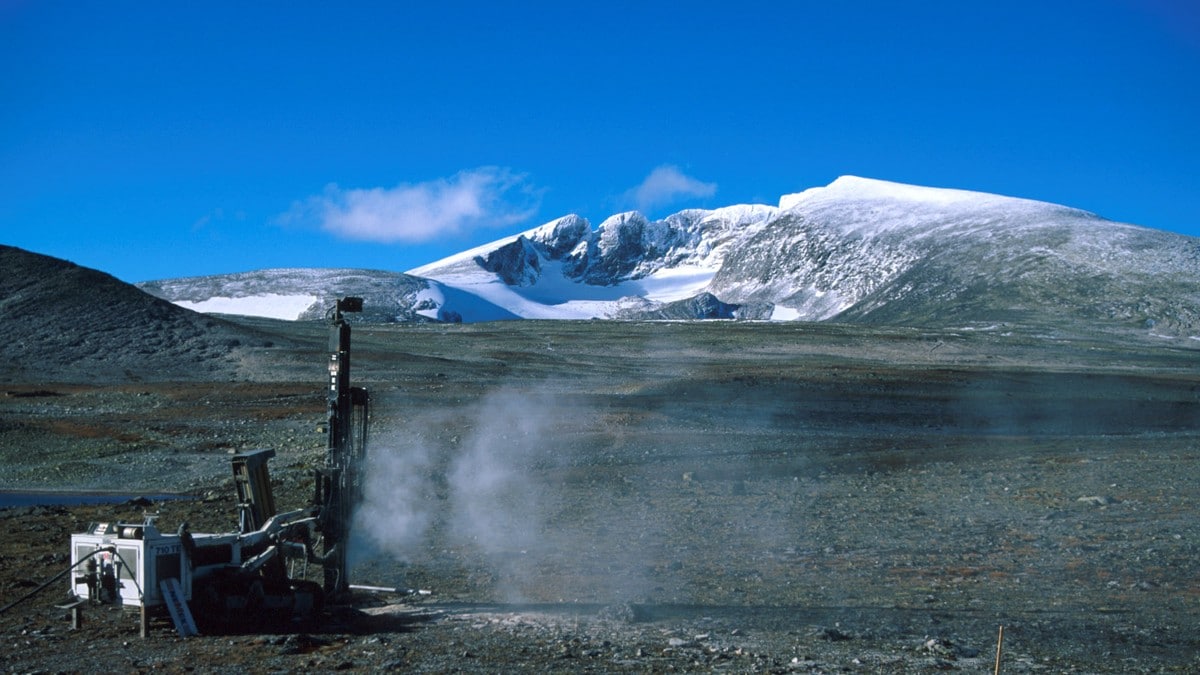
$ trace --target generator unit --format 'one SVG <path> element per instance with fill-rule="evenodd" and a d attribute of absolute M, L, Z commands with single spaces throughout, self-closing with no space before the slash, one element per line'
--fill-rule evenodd
<path fill-rule="evenodd" d="M 186 600 L 191 598 L 193 576 L 184 573 L 183 551 L 179 536 L 165 536 L 153 525 L 153 517 L 140 524 L 110 523 L 92 523 L 85 533 L 71 535 L 71 563 L 78 568 L 70 583 L 75 596 L 98 602 L 154 606 L 164 604 L 160 583 L 172 579 L 179 583 Z"/>

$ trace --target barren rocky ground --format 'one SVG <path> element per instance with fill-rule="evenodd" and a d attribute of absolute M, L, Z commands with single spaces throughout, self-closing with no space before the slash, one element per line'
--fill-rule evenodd
<path fill-rule="evenodd" d="M 369 595 L 331 612 L 320 625 L 178 638 L 164 617 L 139 639 L 136 614 L 103 606 L 88 609 L 83 629 L 71 631 L 61 603 L 66 581 L 0 614 L 0 663 L 7 672 L 332 670 L 622 672 L 993 672 L 999 628 L 1005 627 L 1000 672 L 1193 672 L 1200 668 L 1199 576 L 1200 344 L 1195 340 L 1006 329 L 925 331 L 818 324 L 522 322 L 460 326 L 358 326 L 355 333 L 354 379 L 373 392 L 372 478 L 356 529 L 356 583 L 430 590 L 430 595 Z M 189 499 L 130 504 L 28 506 L 0 509 L 0 604 L 6 605 L 66 568 L 68 536 L 96 520 L 138 520 L 152 512 L 165 532 L 187 519 L 195 532 L 233 530 L 237 519 L 227 457 L 238 450 L 274 447 L 273 480 L 280 509 L 304 504 L 323 448 L 324 327 L 239 319 L 236 329 L 257 337 L 221 354 L 210 348 L 197 378 L 137 371 L 118 379 L 60 369 L 43 380 L 28 366 L 6 377 L 0 402 L 0 489 L 188 495 Z"/>

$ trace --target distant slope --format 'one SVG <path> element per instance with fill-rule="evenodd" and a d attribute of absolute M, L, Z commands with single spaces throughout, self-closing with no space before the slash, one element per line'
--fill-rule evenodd
<path fill-rule="evenodd" d="M 186 308 L 202 312 L 236 314 L 293 320 L 321 319 L 340 297 L 355 296 L 364 298 L 364 312 L 351 320 L 371 322 L 443 321 L 454 322 L 462 320 L 461 311 L 468 311 L 476 321 L 520 318 L 479 298 L 464 295 L 435 282 L 401 273 L 375 270 L 323 268 L 286 268 L 220 275 L 159 280 L 136 284 L 140 289 Z"/>
<path fill-rule="evenodd" d="M 976 327 L 1017 323 L 1149 330 L 1168 335 L 1200 336 L 1200 239 L 1105 220 L 1097 215 L 1059 205 L 977 192 L 914 186 L 845 175 L 829 185 L 782 197 L 778 206 L 738 205 L 711 210 L 686 210 L 653 222 L 636 212 L 615 214 L 593 229 L 587 220 L 573 214 L 400 274 L 357 270 L 276 270 L 142 284 L 149 292 L 196 309 L 295 318 L 312 316 L 339 294 L 363 294 L 377 311 L 376 320 L 484 321 L 513 318 L 560 319 L 699 319 L 710 318 L 824 320 L 938 327 Z"/>
<path fill-rule="evenodd" d="M 191 312 L 149 295 L 109 275 L 62 260 L 0 244 L 0 380 L 8 382 L 78 382 L 189 379 L 209 379 L 234 376 L 238 369 L 238 352 L 244 347 L 262 344 L 262 337 L 215 318 Z"/>

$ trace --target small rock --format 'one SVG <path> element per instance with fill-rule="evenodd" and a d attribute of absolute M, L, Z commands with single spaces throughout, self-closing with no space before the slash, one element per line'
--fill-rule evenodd
<path fill-rule="evenodd" d="M 919 647 L 919 651 L 939 656 L 954 658 L 955 654 L 955 649 L 953 644 L 948 640 L 937 638 L 929 638 Z"/>
<path fill-rule="evenodd" d="M 853 640 L 853 636 L 836 628 L 825 627 L 820 631 L 818 635 L 821 639 L 833 642 Z"/>
<path fill-rule="evenodd" d="M 299 633 L 287 636 L 282 645 L 283 649 L 278 652 L 282 655 L 289 655 L 309 653 L 330 644 L 328 640 L 316 637 L 303 633 Z"/>
<path fill-rule="evenodd" d="M 944 659 L 955 660 L 959 658 L 974 658 L 979 656 L 980 650 L 955 643 L 947 639 L 939 638 L 930 638 L 923 643 L 919 650 Z"/>
<path fill-rule="evenodd" d="M 647 617 L 645 610 L 629 602 L 606 606 L 600 609 L 598 613 L 599 618 L 604 620 L 617 621 L 625 623 L 634 623 L 645 621 Z"/>

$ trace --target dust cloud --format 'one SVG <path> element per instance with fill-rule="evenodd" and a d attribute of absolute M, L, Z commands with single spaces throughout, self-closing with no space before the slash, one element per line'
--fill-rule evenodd
<path fill-rule="evenodd" d="M 570 410 L 556 403 L 553 394 L 501 388 L 460 409 L 422 414 L 419 422 L 406 429 L 393 428 L 374 433 L 362 503 L 356 512 L 354 529 L 356 562 L 381 557 L 405 563 L 451 548 L 470 560 L 482 560 L 500 580 L 528 579 L 527 565 L 543 549 L 548 505 L 558 502 L 554 487 L 534 477 L 535 472 L 567 461 L 563 444 L 556 439 L 562 426 L 577 427 Z M 515 589 L 500 592 L 509 599 L 521 599 Z"/>
<path fill-rule="evenodd" d="M 776 420 L 789 418 L 792 402 L 766 400 L 743 382 L 718 391 L 700 384 L 711 375 L 694 373 L 681 379 L 660 380 L 630 388 L 574 380 L 501 387 L 447 409 L 410 411 L 411 419 L 385 423 L 373 436 L 363 502 L 355 517 L 353 560 L 412 570 L 431 563 L 463 570 L 482 591 L 501 601 L 637 601 L 650 595 L 686 600 L 688 588 L 708 581 L 692 558 L 728 548 L 728 555 L 766 556 L 769 549 L 809 548 L 806 519 L 797 512 L 806 501 L 791 477 L 808 463 L 791 452 L 785 463 L 756 464 L 745 459 L 781 439 L 793 451 L 794 434 Z M 756 506 L 752 521 L 730 513 L 748 504 Z M 703 550 L 676 543 L 690 536 L 705 543 Z M 761 491 L 765 480 L 775 486 L 770 497 Z"/>

